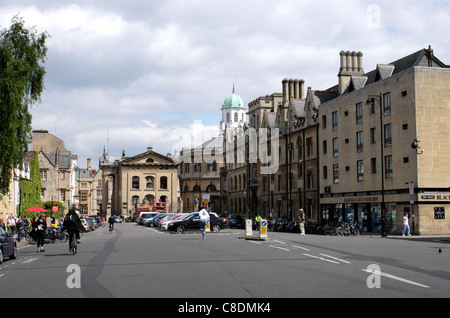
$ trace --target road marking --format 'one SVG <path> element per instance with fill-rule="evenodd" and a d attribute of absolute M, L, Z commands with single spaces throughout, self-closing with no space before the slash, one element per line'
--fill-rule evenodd
<path fill-rule="evenodd" d="M 259 242 L 258 242 L 250 240 L 248 241 L 251 242 L 251 243 L 260 245 L 263 243 Z"/>
<path fill-rule="evenodd" d="M 412 281 L 389 274 L 377 271 L 370 271 L 366 269 L 363 269 L 361 270 L 370 274 L 381 275 L 379 276 L 390 278 L 394 280 L 395 280 L 409 284 L 424 288 L 430 288 L 429 286 L 425 285 Z"/>
<path fill-rule="evenodd" d="M 0 274 L 0 278 L 4 276 L 6 274 Z"/>
<path fill-rule="evenodd" d="M 317 259 L 321 260 L 335 264 L 339 264 L 338 262 L 327 259 L 320 257 L 308 254 L 303 253 L 305 254 L 302 255 Z"/>
<path fill-rule="evenodd" d="M 295 245 L 293 245 L 291 246 L 297 249 L 301 249 L 306 251 L 310 251 L 310 249 L 309 249 Z"/>
<path fill-rule="evenodd" d="M 269 245 L 269 247 L 280 249 L 286 251 L 291 251 L 289 249 L 273 245 Z"/>
<path fill-rule="evenodd" d="M 38 258 L 30 258 L 25 260 L 19 263 L 23 264 L 28 264 L 33 262 L 34 261 L 38 260 Z"/>
<path fill-rule="evenodd" d="M 325 254 L 320 254 L 320 255 L 336 260 L 343 263 L 350 264 L 352 263 L 349 262 L 335 257 Z"/>

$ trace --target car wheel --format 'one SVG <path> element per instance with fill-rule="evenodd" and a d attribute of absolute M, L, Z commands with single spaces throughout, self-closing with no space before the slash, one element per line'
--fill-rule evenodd
<path fill-rule="evenodd" d="M 212 227 L 213 232 L 220 232 L 221 228 L 220 225 L 216 224 L 215 223 Z"/>
<path fill-rule="evenodd" d="M 4 250 L 0 249 L 0 264 L 4 263 L 3 262 L 3 251 Z"/>
<path fill-rule="evenodd" d="M 13 253 L 8 257 L 12 260 L 13 259 L 15 259 L 17 258 L 17 247 L 18 246 L 14 245 L 13 249 Z"/>
<path fill-rule="evenodd" d="M 182 225 L 178 225 L 180 226 L 176 226 L 178 227 L 176 228 L 178 233 L 186 232 L 184 231 L 186 230 L 185 227 Z"/>

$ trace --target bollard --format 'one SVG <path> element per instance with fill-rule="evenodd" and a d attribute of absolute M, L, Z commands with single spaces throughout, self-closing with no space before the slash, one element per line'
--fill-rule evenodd
<path fill-rule="evenodd" d="M 261 220 L 260 225 L 259 233 L 259 237 L 260 239 L 269 237 L 268 236 L 267 233 L 268 225 L 268 221 L 266 220 Z"/>
<path fill-rule="evenodd" d="M 248 236 L 252 236 L 253 234 L 252 225 L 252 221 L 251 219 L 247 219 L 245 222 L 245 233 L 246 237 Z"/>

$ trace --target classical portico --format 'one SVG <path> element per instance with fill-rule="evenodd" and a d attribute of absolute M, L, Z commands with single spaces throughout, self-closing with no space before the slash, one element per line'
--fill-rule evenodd
<path fill-rule="evenodd" d="M 132 217 L 136 211 L 136 207 L 150 206 L 155 202 L 165 202 L 167 205 L 167 210 L 171 212 L 176 212 L 180 209 L 178 207 L 179 187 L 177 171 L 179 166 L 172 160 L 170 155 L 164 156 L 153 151 L 152 147 L 148 147 L 146 152 L 132 157 L 126 157 L 124 152 L 122 158 L 111 160 L 105 151 L 100 160 L 100 168 L 103 172 L 103 193 L 102 212 L 107 218 L 112 215 L 121 215 L 125 217 Z"/>

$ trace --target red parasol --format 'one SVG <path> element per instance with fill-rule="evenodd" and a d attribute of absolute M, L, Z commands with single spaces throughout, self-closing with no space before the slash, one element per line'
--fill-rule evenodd
<path fill-rule="evenodd" d="M 38 206 L 33 207 L 28 209 L 26 209 L 26 211 L 33 212 L 39 212 L 44 213 L 48 212 L 47 210 L 43 209 Z"/>

